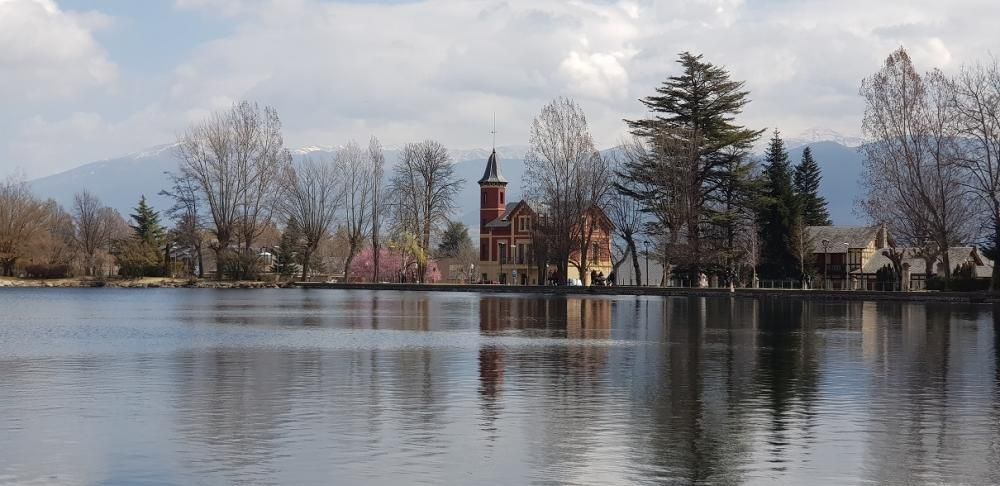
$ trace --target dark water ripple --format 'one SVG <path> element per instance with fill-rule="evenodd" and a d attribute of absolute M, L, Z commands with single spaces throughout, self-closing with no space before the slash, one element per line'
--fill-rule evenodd
<path fill-rule="evenodd" d="M 0 485 L 347 484 L 1000 484 L 1000 368 L 996 309 L 988 306 L 874 303 L 822 303 L 691 298 L 586 298 L 428 293 L 71 289 L 0 291 L 0 481 Z"/>

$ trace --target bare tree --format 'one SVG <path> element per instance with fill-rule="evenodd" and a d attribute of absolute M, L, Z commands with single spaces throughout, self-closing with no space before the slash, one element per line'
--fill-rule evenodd
<path fill-rule="evenodd" d="M 956 109 L 958 113 L 958 125 L 962 143 L 962 154 L 960 162 L 965 172 L 967 185 L 982 204 L 991 227 L 993 244 L 1000 244 L 1000 67 L 994 57 L 988 64 L 979 63 L 964 66 L 953 82 Z M 1000 265 L 993 265 L 990 289 L 994 291 L 1000 290 Z"/>
<path fill-rule="evenodd" d="M 73 214 L 75 230 L 75 242 L 77 247 L 84 259 L 83 265 L 85 274 L 89 276 L 97 276 L 100 265 L 98 259 L 100 251 L 110 251 L 114 232 L 116 230 L 115 211 L 104 206 L 98 197 L 88 191 L 84 190 L 74 196 Z"/>
<path fill-rule="evenodd" d="M 194 253 L 194 263 L 197 267 L 197 277 L 204 278 L 204 270 L 203 248 L 204 240 L 204 224 L 201 209 L 201 200 L 198 183 L 189 173 L 176 174 L 167 174 L 173 183 L 170 190 L 161 191 L 160 194 L 170 197 L 174 200 L 174 205 L 166 211 L 167 216 L 174 220 L 174 227 L 171 232 L 173 240 L 179 245 Z"/>
<path fill-rule="evenodd" d="M 19 259 L 24 257 L 33 239 L 46 230 L 48 212 L 45 204 L 34 197 L 31 193 L 27 183 L 19 177 L 10 177 L 0 183 L 0 267 L 4 276 L 13 276 L 16 265 Z"/>
<path fill-rule="evenodd" d="M 381 231 L 384 217 L 383 206 L 385 199 L 384 195 L 385 159 L 381 144 L 377 138 L 373 136 L 369 141 L 368 152 L 368 161 L 371 173 L 371 209 L 370 213 L 371 219 L 370 229 L 371 244 L 373 259 L 373 269 L 372 282 L 379 282 L 379 269 L 381 246 Z"/>
<path fill-rule="evenodd" d="M 263 107 L 245 101 L 235 105 L 228 111 L 214 114 L 207 120 L 190 128 L 179 140 L 179 153 L 182 160 L 180 169 L 182 174 L 195 180 L 212 220 L 215 241 L 211 246 L 216 255 L 217 277 L 222 278 L 221 266 L 229 256 L 228 252 L 234 244 L 248 255 L 255 240 L 269 225 L 277 195 L 279 175 L 290 162 L 290 154 L 283 147 L 280 118 L 272 107 Z"/>
<path fill-rule="evenodd" d="M 345 237 L 348 251 L 344 262 L 344 271 L 345 279 L 349 274 L 349 270 L 354 258 L 362 249 L 369 236 L 372 222 L 371 212 L 374 210 L 372 204 L 373 188 L 372 180 L 374 176 L 370 155 L 365 153 L 357 143 L 351 141 L 337 153 L 337 163 L 342 179 L 342 188 L 341 193 L 344 200 L 344 211 Z"/>
<path fill-rule="evenodd" d="M 862 82 L 861 93 L 867 104 L 862 128 L 867 141 L 862 150 L 865 156 L 865 175 L 863 181 L 866 191 L 860 203 L 861 208 L 873 221 L 886 224 L 897 238 L 914 246 L 924 246 L 930 241 L 940 251 L 945 265 L 945 278 L 950 279 L 949 247 L 967 240 L 971 235 L 972 208 L 963 185 L 957 135 L 950 83 L 938 70 L 922 76 L 916 72 L 906 51 L 901 48 L 891 54 L 880 71 Z"/>
<path fill-rule="evenodd" d="M 390 184 L 390 191 L 393 195 L 396 212 L 396 226 L 400 233 L 410 233 L 416 236 L 416 243 L 422 255 L 429 255 L 431 250 L 432 237 L 442 229 L 455 207 L 455 199 L 465 180 L 457 178 L 450 156 L 444 146 L 438 142 L 429 140 L 419 143 L 408 144 L 403 148 L 402 160 L 395 168 Z M 426 278 L 427 259 L 418 259 L 417 272 L 418 279 L 422 282 Z"/>
<path fill-rule="evenodd" d="M 525 191 L 529 198 L 539 202 L 546 217 L 540 219 L 560 275 L 565 277 L 568 264 L 576 266 L 584 283 L 588 277 L 591 246 L 600 226 L 610 226 L 603 211 L 611 192 L 613 174 L 609 163 L 596 149 L 583 111 L 574 101 L 566 98 L 558 98 L 543 107 L 541 112 L 534 120 L 529 131 L 529 150 L 526 156 L 527 169 L 524 175 Z"/>
<path fill-rule="evenodd" d="M 338 191 L 341 182 L 336 165 L 329 161 L 316 161 L 308 159 L 296 165 L 286 167 L 283 179 L 283 192 L 282 207 L 286 220 L 294 220 L 301 239 L 302 280 L 308 281 L 311 259 L 322 241 L 329 233 L 342 200 L 342 196 Z"/>
<path fill-rule="evenodd" d="M 642 202 L 631 196 L 633 192 L 638 190 L 637 183 L 631 179 L 623 176 L 620 165 L 614 173 L 614 186 L 616 190 L 611 192 L 607 212 L 617 235 L 624 245 L 621 262 L 624 262 L 624 258 L 631 256 L 633 271 L 637 281 L 642 282 L 642 275 L 637 248 L 636 239 L 642 232 L 645 222 Z M 625 150 L 624 155 L 629 156 L 629 152 Z"/>

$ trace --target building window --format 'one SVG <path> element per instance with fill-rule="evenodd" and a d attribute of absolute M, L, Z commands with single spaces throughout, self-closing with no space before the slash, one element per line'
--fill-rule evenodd
<path fill-rule="evenodd" d="M 489 261 L 489 239 L 481 239 L 480 248 L 480 261 Z"/>
<path fill-rule="evenodd" d="M 505 204 L 504 199 L 504 193 L 502 190 L 499 194 L 500 198 L 500 205 Z"/>
<path fill-rule="evenodd" d="M 848 256 L 848 265 L 850 271 L 859 270 L 862 265 L 862 249 L 849 249 Z"/>
<path fill-rule="evenodd" d="M 518 244 L 517 247 L 517 263 L 520 264 L 525 264 L 525 245 L 523 244 Z"/>
<path fill-rule="evenodd" d="M 481 203 L 484 207 L 486 205 L 487 201 L 487 196 L 485 191 L 484 190 L 481 194 Z"/>
<path fill-rule="evenodd" d="M 598 243 L 594 243 L 592 244 L 591 255 L 591 262 L 594 263 L 598 263 L 600 255 L 599 250 L 600 252 Z"/>
<path fill-rule="evenodd" d="M 498 243 L 498 259 L 501 264 L 507 263 L 507 247 L 506 243 Z"/>

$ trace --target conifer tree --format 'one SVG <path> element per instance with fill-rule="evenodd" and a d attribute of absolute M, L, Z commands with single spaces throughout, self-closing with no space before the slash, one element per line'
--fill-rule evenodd
<path fill-rule="evenodd" d="M 144 195 L 143 195 L 140 200 L 134 214 L 130 215 L 134 223 L 131 227 L 136 237 L 141 241 L 150 245 L 157 246 L 164 240 L 165 230 L 159 220 L 159 212 L 155 211 L 148 204 Z"/>
<path fill-rule="evenodd" d="M 281 277 L 290 277 L 299 271 L 301 260 L 301 252 L 303 244 L 303 238 L 301 230 L 296 219 L 292 218 L 287 222 L 281 237 L 275 256 L 275 270 Z"/>
<path fill-rule="evenodd" d="M 802 221 L 807 226 L 828 226 L 832 224 L 827 207 L 827 202 L 819 193 L 819 186 L 822 178 L 819 166 L 812 156 L 811 149 L 807 146 L 803 152 L 801 162 L 795 167 L 794 180 L 795 192 L 799 200 L 799 205 L 802 212 Z"/>
<path fill-rule="evenodd" d="M 786 278 L 799 275 L 793 242 L 800 210 L 793 186 L 793 174 L 786 149 L 777 129 L 768 145 L 764 160 L 764 192 L 759 204 L 758 220 L 761 232 L 762 260 L 761 273 L 767 278 Z"/>
<path fill-rule="evenodd" d="M 634 182 L 635 189 L 618 188 L 623 193 L 640 201 L 655 218 L 652 228 L 681 264 L 685 262 L 692 275 L 700 274 L 714 259 L 712 241 L 720 231 L 719 224 L 725 227 L 730 220 L 731 207 L 726 207 L 726 201 L 739 199 L 723 193 L 727 187 L 737 187 L 743 184 L 732 184 L 732 178 L 742 176 L 742 168 L 752 145 L 762 132 L 739 125 L 735 120 L 749 101 L 743 82 L 731 79 L 728 70 L 703 60 L 702 56 L 684 52 L 679 57 L 680 73 L 670 77 L 656 90 L 656 94 L 640 100 L 651 113 L 646 119 L 626 121 L 632 133 L 639 141 L 638 150 L 632 150 L 620 174 Z M 725 213 L 720 222 L 720 209 Z M 665 247 L 663 258 L 668 259 Z"/>
<path fill-rule="evenodd" d="M 441 241 L 437 249 L 437 256 L 440 258 L 450 258 L 458 256 L 459 253 L 463 246 L 472 246 L 472 242 L 466 225 L 457 221 L 450 221 L 447 226 L 441 237 Z"/>

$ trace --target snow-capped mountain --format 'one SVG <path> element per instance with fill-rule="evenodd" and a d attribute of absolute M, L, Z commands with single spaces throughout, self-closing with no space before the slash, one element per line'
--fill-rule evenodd
<path fill-rule="evenodd" d="M 824 128 L 811 128 L 801 132 L 797 136 L 785 138 L 785 143 L 786 147 L 792 148 L 819 142 L 834 142 L 849 148 L 855 148 L 861 146 L 864 142 L 862 138 L 855 136 L 845 135 L 832 129 Z"/>

